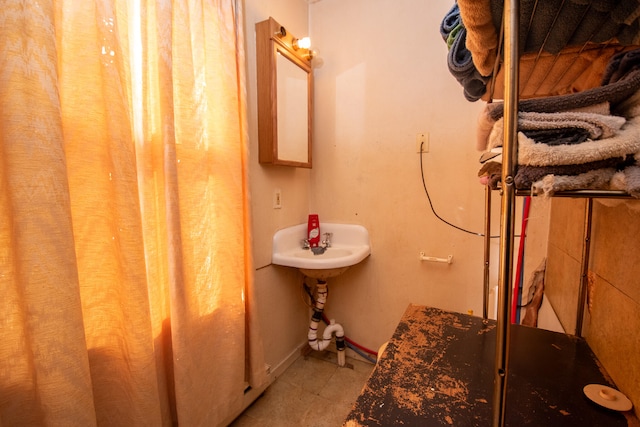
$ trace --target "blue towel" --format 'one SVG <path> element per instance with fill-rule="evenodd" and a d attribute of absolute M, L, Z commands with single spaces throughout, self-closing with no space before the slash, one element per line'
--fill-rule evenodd
<path fill-rule="evenodd" d="M 466 47 L 466 30 L 463 26 L 458 32 L 449 52 L 448 57 L 448 64 L 450 72 L 463 87 L 463 92 L 466 99 L 471 102 L 479 100 L 486 91 L 486 85 L 490 78 L 482 76 L 478 71 L 472 61 L 472 55 Z"/>
<path fill-rule="evenodd" d="M 454 28 L 449 34 L 448 38 L 446 40 L 448 50 L 450 50 L 457 36 L 459 31 L 465 27 L 461 24 L 460 24 Z"/>
<path fill-rule="evenodd" d="M 483 77 L 476 68 L 473 62 L 471 53 L 466 47 L 466 30 L 461 20 L 458 6 L 456 2 L 444 18 L 440 27 L 440 32 L 443 39 L 449 48 L 449 52 L 447 58 L 449 71 L 463 87 L 463 93 L 466 99 L 471 102 L 479 100 L 486 91 L 486 87 L 489 77 Z"/>
<path fill-rule="evenodd" d="M 453 7 L 447 13 L 443 19 L 440 28 L 440 33 L 445 43 L 454 29 L 462 23 L 459 8 L 456 2 Z"/>

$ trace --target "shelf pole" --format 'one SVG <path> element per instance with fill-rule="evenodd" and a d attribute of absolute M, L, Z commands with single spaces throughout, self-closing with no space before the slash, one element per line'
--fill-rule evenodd
<path fill-rule="evenodd" d="M 483 319 L 486 323 L 488 316 L 490 281 L 490 261 L 491 227 L 491 194 L 492 190 L 490 185 L 485 185 L 485 217 L 484 240 L 484 265 L 483 288 Z"/>
<path fill-rule="evenodd" d="M 508 367 L 511 298 L 514 237 L 515 207 L 515 193 L 514 174 L 517 161 L 517 134 L 519 73 L 518 54 L 519 0 L 505 0 L 503 13 L 505 41 L 504 66 L 504 130 L 502 176 L 502 187 L 503 191 L 501 209 L 500 245 L 496 337 L 493 401 L 492 426 L 501 427 L 505 425 L 505 415 Z"/>
<path fill-rule="evenodd" d="M 592 219 L 593 199 L 588 197 L 587 201 L 585 215 L 584 238 L 581 264 L 581 278 L 579 288 L 578 306 L 576 316 L 576 323 L 575 336 L 582 336 L 583 323 L 586 300 L 588 285 L 588 276 L 590 252 L 591 232 Z"/>

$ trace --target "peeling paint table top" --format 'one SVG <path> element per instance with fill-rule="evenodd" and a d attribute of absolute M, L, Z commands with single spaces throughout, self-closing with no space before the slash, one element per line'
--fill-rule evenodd
<path fill-rule="evenodd" d="M 491 422 L 495 355 L 496 324 L 494 320 L 485 324 L 481 318 L 424 306 L 409 305 L 398 326 L 345 422 L 346 427 L 369 426 L 490 426 Z M 511 326 L 505 425 L 510 426 L 629 426 L 624 414 L 604 409 L 589 401 L 583 393 L 584 385 L 595 383 L 613 386 L 584 339 L 564 334 L 518 325 Z"/>

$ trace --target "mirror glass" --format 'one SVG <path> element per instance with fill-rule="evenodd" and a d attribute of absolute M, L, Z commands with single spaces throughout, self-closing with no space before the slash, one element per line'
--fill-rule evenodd
<path fill-rule="evenodd" d="M 308 73 L 279 52 L 277 56 L 277 118 L 278 158 L 298 162 L 305 163 L 309 161 L 308 144 L 308 96 L 307 92 L 308 82 Z"/>
<path fill-rule="evenodd" d="M 273 18 L 256 24 L 258 105 L 259 162 L 265 164 L 311 168 L 312 164 L 311 136 L 312 132 L 312 75 L 309 51 L 305 49 L 294 47 L 297 39 L 273 19 Z"/>

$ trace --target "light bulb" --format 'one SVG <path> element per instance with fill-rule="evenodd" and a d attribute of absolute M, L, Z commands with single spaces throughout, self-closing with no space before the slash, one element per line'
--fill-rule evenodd
<path fill-rule="evenodd" d="M 303 38 L 298 40 L 298 47 L 304 49 L 309 49 L 311 45 L 309 37 L 305 37 Z"/>

